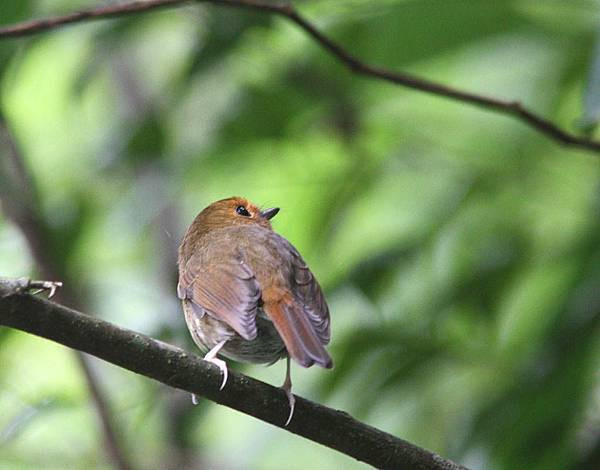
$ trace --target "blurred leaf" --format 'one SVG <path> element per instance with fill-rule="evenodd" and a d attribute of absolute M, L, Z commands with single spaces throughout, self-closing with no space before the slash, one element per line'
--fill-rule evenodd
<path fill-rule="evenodd" d="M 144 121 L 134 128 L 129 138 L 125 154 L 128 155 L 129 163 L 134 166 L 142 162 L 150 162 L 160 157 L 164 150 L 166 137 L 161 123 L 154 114 L 149 114 Z"/>
<path fill-rule="evenodd" d="M 36 183 L 45 249 L 68 274 L 70 287 L 88 298 L 91 311 L 123 326 L 161 335 L 195 353 L 175 294 L 176 248 L 188 222 L 209 202 L 238 193 L 264 206 L 281 206 L 273 228 L 296 245 L 325 289 L 332 314 L 332 372 L 313 368 L 293 374 L 298 393 L 354 413 L 369 422 L 474 468 L 590 468 L 597 452 L 596 415 L 600 266 L 598 158 L 558 146 L 510 118 L 352 74 L 291 23 L 271 15 L 209 5 L 193 6 L 81 25 L 27 39 L 2 42 L 2 106 Z M 597 3 L 584 0 L 471 2 L 467 0 L 317 0 L 296 5 L 317 27 L 366 62 L 423 76 L 445 84 L 520 102 L 568 129 L 581 113 L 581 96 L 597 36 Z M 320 461 L 322 468 L 363 468 L 337 455 L 206 402 L 192 409 L 188 398 L 118 369 L 97 364 L 98 374 L 137 468 L 306 468 Z M 105 465 L 93 416 L 85 400 L 74 401 L 64 413 L 39 413 L 30 422 L 3 387 L 0 391 L 0 415 L 16 420 L 18 433 L 0 448 L 0 461 L 32 468 L 94 468 Z M 3 380 L 24 395 L 44 397 L 57 385 L 70 397 L 85 393 L 74 365 L 44 342 L 0 329 Z M 10 224 L 0 224 L 0 262 L 14 270 L 31 269 L 24 240 Z M 55 4 L 4 1 L 0 16 L 6 22 L 55 11 Z M 248 366 L 245 370 L 270 383 L 280 383 L 280 364 L 271 368 Z M 596 84 L 589 78 L 587 112 L 592 114 Z M 67 0 L 59 3 L 62 12 L 92 3 Z"/>
<path fill-rule="evenodd" d="M 593 55 L 590 61 L 588 77 L 585 91 L 583 99 L 583 114 L 578 124 L 582 131 L 589 136 L 596 128 L 600 119 L 600 35 L 596 41 L 596 45 L 594 49 Z"/>
<path fill-rule="evenodd" d="M 240 41 L 244 41 L 246 32 L 252 28 L 267 27 L 273 22 L 273 16 L 257 12 L 232 9 L 210 8 L 205 13 L 208 19 L 205 23 L 206 31 L 204 31 L 203 36 L 188 72 L 190 77 L 202 72 L 219 61 L 236 47 Z"/>
<path fill-rule="evenodd" d="M 32 10 L 32 0 L 23 0 L 16 2 L 0 2 L 0 25 L 4 26 L 28 19 Z M 14 55 L 18 50 L 15 46 L 15 41 L 19 41 L 19 39 L 11 40 L 6 40 L 0 41 L 0 80 L 6 70 L 6 64 L 10 62 L 10 57 Z"/>
<path fill-rule="evenodd" d="M 0 12 L 1 24 L 4 26 L 22 20 L 28 19 L 29 14 L 31 9 L 31 0 L 24 0 L 19 2 L 2 2 L 0 5 Z"/>
<path fill-rule="evenodd" d="M 62 406 L 58 401 L 50 399 L 45 399 L 39 403 L 28 406 L 24 408 L 13 416 L 13 417 L 0 431 L 0 447 L 9 441 L 18 437 L 33 420 L 41 418 L 43 413 L 50 411 L 54 408 Z"/>

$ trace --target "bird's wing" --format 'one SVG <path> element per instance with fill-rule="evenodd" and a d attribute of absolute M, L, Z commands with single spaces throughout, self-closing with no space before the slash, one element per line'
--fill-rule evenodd
<path fill-rule="evenodd" d="M 193 255 L 184 266 L 180 266 L 180 273 L 178 287 L 178 295 L 181 299 L 188 300 L 192 306 L 201 315 L 206 313 L 226 323 L 245 339 L 250 340 L 255 339 L 257 334 L 256 318 L 258 303 L 261 296 L 260 288 L 254 274 L 241 258 L 232 255 L 230 262 L 222 262 L 208 268 L 203 266 L 199 259 Z"/>
<path fill-rule="evenodd" d="M 274 325 L 281 337 L 291 357 L 304 367 L 309 367 L 315 363 L 327 368 L 334 366 L 331 358 L 324 347 L 330 340 L 329 310 L 319 284 L 296 249 L 284 237 L 270 231 L 258 247 L 269 248 L 261 251 L 257 259 L 262 260 L 272 257 L 271 261 L 279 265 L 279 273 L 284 275 L 271 278 L 269 282 L 264 282 L 262 286 L 263 309 Z"/>
<path fill-rule="evenodd" d="M 292 291 L 296 294 L 297 299 L 302 303 L 305 312 L 322 344 L 328 344 L 330 340 L 330 318 L 329 309 L 320 286 L 318 282 L 297 250 L 288 242 L 289 248 L 292 255 L 292 277 L 291 281 L 293 285 Z"/>

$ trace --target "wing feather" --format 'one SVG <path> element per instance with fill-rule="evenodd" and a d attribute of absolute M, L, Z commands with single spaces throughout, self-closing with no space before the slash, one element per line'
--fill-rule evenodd
<path fill-rule="evenodd" d="M 324 295 L 318 282 L 297 250 L 290 244 L 292 256 L 292 270 L 293 274 L 292 279 L 294 286 L 292 290 L 302 305 L 304 310 L 320 340 L 322 344 L 328 344 L 330 340 L 330 318 L 329 309 L 325 299 Z"/>
<path fill-rule="evenodd" d="M 211 263 L 210 267 L 204 267 L 198 258 L 192 256 L 184 266 L 180 268 L 180 275 L 178 287 L 178 294 L 180 298 L 190 301 L 193 308 L 199 312 L 205 312 L 215 318 L 225 322 L 247 341 L 257 337 L 256 317 L 259 300 L 261 296 L 260 288 L 254 275 L 248 266 L 238 257 L 232 255 L 230 261 L 218 263 Z"/>

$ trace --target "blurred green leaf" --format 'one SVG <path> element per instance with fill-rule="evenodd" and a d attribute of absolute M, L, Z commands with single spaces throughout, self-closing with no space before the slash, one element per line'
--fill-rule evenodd
<path fill-rule="evenodd" d="M 293 368 L 296 393 L 347 411 L 368 422 L 474 468 L 596 468 L 599 423 L 597 411 L 600 286 L 600 170 L 597 157 L 559 146 L 508 117 L 352 74 L 285 18 L 205 4 L 69 27 L 36 37 L 0 43 L 2 107 L 35 183 L 45 249 L 95 315 L 197 351 L 187 333 L 176 292 L 176 249 L 187 224 L 211 201 L 238 193 L 261 205 L 282 207 L 272 226 L 299 249 L 326 291 L 332 316 L 333 370 Z M 595 85 L 589 74 L 597 36 L 597 3 L 585 0 L 563 1 L 319 0 L 296 5 L 317 27 L 366 62 L 507 100 L 516 100 L 569 130 L 582 111 L 582 91 L 588 86 L 588 115 L 592 116 Z M 359 464 L 206 402 L 192 408 L 188 398 L 113 367 L 97 364 L 97 371 L 134 464 L 141 468 L 307 468 L 363 468 Z M 0 329 L 1 374 L 0 407 L 3 429 L 16 429 L 0 449 L 0 460 L 18 468 L 106 468 L 95 421 L 76 367 L 52 345 Z M 0 223 L 0 271 L 32 269 L 24 238 L 14 225 Z M 8 23 L 58 11 L 52 2 L 4 2 L 0 7 L 0 21 Z M 28 419 L 27 406 L 15 405 L 15 397 L 32 397 L 33 404 L 58 395 L 53 386 L 61 388 L 70 406 Z M 282 363 L 269 368 L 248 366 L 242 370 L 275 385 L 281 382 Z M 67 0 L 59 3 L 61 13 L 93 3 Z M 11 179 L 14 195 L 28 192 Z"/>

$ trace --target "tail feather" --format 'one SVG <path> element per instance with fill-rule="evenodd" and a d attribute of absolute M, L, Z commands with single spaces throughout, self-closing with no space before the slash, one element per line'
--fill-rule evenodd
<path fill-rule="evenodd" d="M 331 358 L 320 340 L 304 310 L 295 302 L 292 300 L 283 299 L 276 302 L 265 304 L 264 308 L 284 342 L 290 356 L 292 358 L 304 367 L 309 367 L 315 363 L 322 367 L 329 368 L 333 367 L 333 362 Z"/>

